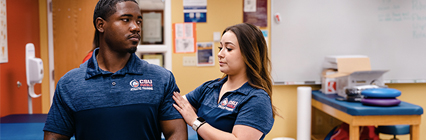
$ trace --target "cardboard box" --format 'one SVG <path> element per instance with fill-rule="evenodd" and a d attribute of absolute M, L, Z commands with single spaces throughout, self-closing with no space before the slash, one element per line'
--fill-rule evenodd
<path fill-rule="evenodd" d="M 346 94 L 344 90 L 345 87 L 351 87 L 363 85 L 370 85 L 385 86 L 383 80 L 382 75 L 389 70 L 371 70 L 370 62 L 369 58 L 366 58 L 361 57 L 357 58 L 336 58 L 337 66 L 337 73 L 332 74 L 324 76 L 327 78 L 335 78 L 336 80 L 336 90 L 338 95 L 346 98 Z"/>
<path fill-rule="evenodd" d="M 334 78 L 327 78 L 326 75 L 329 75 L 337 73 L 337 69 L 324 69 L 322 73 L 321 80 L 321 92 L 325 94 L 333 94 L 337 93 L 336 86 L 336 79 Z"/>
<path fill-rule="evenodd" d="M 330 56 L 326 56 L 324 59 L 322 66 L 325 69 L 338 69 L 337 64 L 337 59 L 342 58 L 368 58 L 368 56 L 364 55 L 328 55 Z"/>
<path fill-rule="evenodd" d="M 322 93 L 327 94 L 335 94 L 337 93 L 336 82 L 336 78 L 329 78 L 325 76 L 336 73 L 338 68 L 337 65 L 337 59 L 340 58 L 368 58 L 368 56 L 362 55 L 330 55 L 325 57 L 322 65 L 323 69 L 321 77 L 321 84 L 322 88 L 321 89 Z"/>

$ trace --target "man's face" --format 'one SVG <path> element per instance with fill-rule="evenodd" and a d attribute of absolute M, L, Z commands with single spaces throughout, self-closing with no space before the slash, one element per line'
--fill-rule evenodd
<path fill-rule="evenodd" d="M 106 19 L 106 22 L 104 27 L 104 31 L 105 41 L 108 45 L 110 49 L 119 52 L 128 52 L 133 53 L 135 52 L 140 40 L 140 37 L 142 18 L 140 10 L 138 6 L 135 2 L 129 1 L 124 2 L 120 2 L 116 4 L 116 12 Z"/>

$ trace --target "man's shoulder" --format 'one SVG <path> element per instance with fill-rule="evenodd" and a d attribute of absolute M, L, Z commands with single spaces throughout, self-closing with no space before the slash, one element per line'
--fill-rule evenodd
<path fill-rule="evenodd" d="M 149 64 L 149 63 L 143 60 L 141 60 L 143 64 L 144 63 L 145 63 L 144 66 L 145 73 L 154 74 L 168 75 L 171 74 L 171 73 L 172 72 L 167 69 L 158 65 L 153 64 Z"/>
<path fill-rule="evenodd" d="M 62 76 L 58 82 L 64 82 L 66 83 L 80 79 L 84 79 L 86 73 L 86 69 L 82 67 L 78 68 L 75 68 L 69 71 L 63 76 Z"/>

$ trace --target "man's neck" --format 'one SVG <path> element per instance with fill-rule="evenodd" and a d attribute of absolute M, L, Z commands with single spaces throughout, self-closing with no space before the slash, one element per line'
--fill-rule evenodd
<path fill-rule="evenodd" d="M 108 71 L 114 73 L 124 68 L 128 61 L 131 56 L 131 54 L 130 53 L 122 54 L 108 50 L 104 49 L 99 49 L 99 51 L 96 57 L 98 64 L 99 68 L 100 68 L 103 70 Z"/>

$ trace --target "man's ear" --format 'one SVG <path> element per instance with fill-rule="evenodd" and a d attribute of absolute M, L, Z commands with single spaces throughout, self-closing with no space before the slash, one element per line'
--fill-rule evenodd
<path fill-rule="evenodd" d="M 105 20 L 100 17 L 97 17 L 95 23 L 96 23 L 96 27 L 99 32 L 103 33 L 104 31 Z"/>

